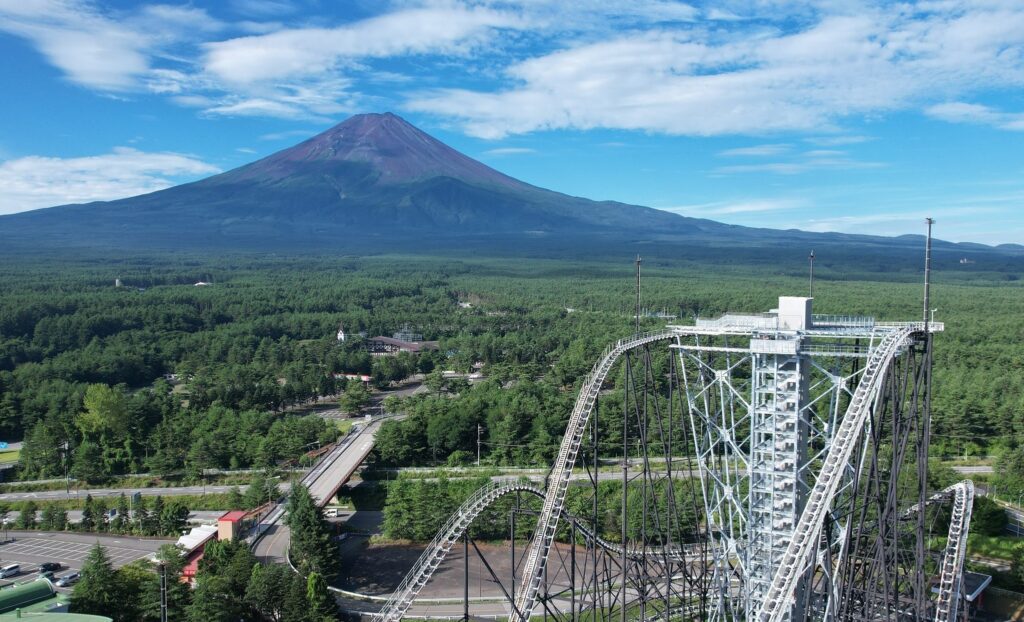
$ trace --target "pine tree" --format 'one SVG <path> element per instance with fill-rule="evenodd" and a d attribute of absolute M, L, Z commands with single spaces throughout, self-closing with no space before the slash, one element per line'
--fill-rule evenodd
<path fill-rule="evenodd" d="M 55 526 L 56 522 L 56 515 L 57 509 L 54 504 L 47 504 L 43 509 L 40 521 L 40 527 L 45 530 L 52 530 L 59 529 Z"/>
<path fill-rule="evenodd" d="M 319 622 L 314 620 L 310 613 L 307 595 L 307 582 L 299 575 L 292 574 L 286 584 L 286 591 L 283 609 L 282 622 Z"/>
<path fill-rule="evenodd" d="M 311 572 L 307 579 L 307 600 L 309 604 L 310 615 L 314 622 L 332 622 L 337 620 L 337 607 L 334 599 L 329 592 L 327 583 L 319 573 Z"/>
<path fill-rule="evenodd" d="M 157 495 L 153 501 L 151 512 L 152 532 L 150 535 L 163 535 L 163 514 L 165 510 L 165 505 L 162 496 Z"/>
<path fill-rule="evenodd" d="M 334 577 L 339 569 L 339 564 L 337 548 L 331 539 L 330 527 L 324 517 L 321 509 L 316 503 L 305 486 L 298 484 L 292 488 L 288 504 L 287 523 L 291 531 L 291 543 L 290 554 L 297 568 L 304 574 L 316 572 L 324 576 Z"/>
<path fill-rule="evenodd" d="M 23 503 L 17 523 L 17 528 L 27 530 L 36 528 L 36 522 L 38 507 L 34 501 L 27 501 Z"/>
<path fill-rule="evenodd" d="M 111 522 L 110 531 L 117 533 L 123 533 L 127 530 L 128 520 L 129 506 L 126 495 L 122 492 L 118 499 L 116 507 L 116 514 Z"/>
<path fill-rule="evenodd" d="M 105 616 L 119 620 L 122 609 L 122 601 L 127 595 L 123 593 L 122 584 L 104 548 L 97 543 L 90 551 L 83 564 L 79 581 L 75 586 L 70 599 L 70 612 L 91 614 Z"/>
<path fill-rule="evenodd" d="M 87 494 L 83 508 L 81 520 L 79 524 L 82 531 L 91 531 L 95 529 L 96 523 L 96 518 L 93 498 L 88 494 Z"/>

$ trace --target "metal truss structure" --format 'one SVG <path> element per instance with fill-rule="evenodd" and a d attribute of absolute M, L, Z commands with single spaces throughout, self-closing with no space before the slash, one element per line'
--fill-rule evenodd
<path fill-rule="evenodd" d="M 621 339 L 606 350 L 584 381 L 544 487 L 514 482 L 493 483 L 474 494 L 450 519 L 375 619 L 379 622 L 399 621 L 445 557 L 482 512 L 512 494 L 517 499 L 510 512 L 511 576 L 501 577 L 483 560 L 504 595 L 509 619 L 606 620 L 932 620 L 956 620 L 973 485 L 964 481 L 929 498 L 927 487 L 931 342 L 941 323 L 880 323 L 871 318 L 812 315 L 810 298 L 780 298 L 779 308 L 764 314 L 726 316 Z M 936 561 L 928 555 L 926 505 L 948 501 L 953 504 L 947 551 Z M 622 470 L 610 482 L 601 467 L 611 461 Z M 526 554 L 516 558 L 516 540 L 526 537 Z M 539 505 L 520 502 L 523 495 L 542 500 Z M 522 534 L 523 522 L 536 524 L 531 533 Z"/>

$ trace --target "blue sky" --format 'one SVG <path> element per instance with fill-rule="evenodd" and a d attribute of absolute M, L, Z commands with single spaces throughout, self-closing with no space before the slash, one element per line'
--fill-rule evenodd
<path fill-rule="evenodd" d="M 747 0 L 706 3 L 521 0 L 517 2 L 232 0 L 183 4 L 65 0 L 0 0 L 0 214 L 65 203 L 135 195 L 232 168 L 289 146 L 358 112 L 392 111 L 472 157 L 532 184 L 588 198 L 619 200 L 742 225 L 892 235 L 923 232 L 923 217 L 934 216 L 941 239 L 990 243 L 1024 243 L 1024 4 L 1019 0 L 938 0 L 899 2 Z"/>

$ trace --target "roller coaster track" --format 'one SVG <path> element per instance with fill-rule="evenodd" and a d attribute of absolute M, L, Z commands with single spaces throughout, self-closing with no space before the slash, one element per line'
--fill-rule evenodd
<path fill-rule="evenodd" d="M 384 606 L 373 618 L 378 622 L 396 622 L 403 617 L 422 588 L 426 584 L 453 547 L 480 513 L 503 496 L 519 492 L 531 494 L 542 499 L 546 496 L 544 491 L 527 483 L 511 482 L 494 482 L 479 489 L 456 510 L 426 549 Z M 674 547 L 667 548 L 652 547 L 644 551 L 631 548 L 624 550 L 627 556 L 635 560 L 645 556 L 667 556 L 674 561 L 681 562 L 690 551 L 688 547 Z M 602 548 L 615 554 L 622 554 L 623 547 L 599 537 L 582 522 L 574 521 L 576 528 Z"/>
<path fill-rule="evenodd" d="M 606 350 L 585 379 L 574 407 L 556 459 L 548 477 L 544 501 L 538 520 L 533 543 L 526 558 L 523 568 L 523 587 L 518 592 L 514 608 L 519 620 L 529 620 L 544 578 L 544 570 L 562 513 L 571 475 L 587 424 L 592 413 L 602 386 L 609 372 L 620 357 L 628 351 L 653 343 L 675 338 L 678 334 L 672 330 L 641 333 L 619 340 Z"/>
<path fill-rule="evenodd" d="M 936 606 L 935 622 L 953 622 L 956 618 L 962 583 L 962 571 L 966 553 L 966 547 L 974 496 L 974 486 L 972 480 L 966 480 L 947 488 L 944 492 L 953 492 L 953 502 L 951 519 L 945 551 L 942 559 Z"/>
<path fill-rule="evenodd" d="M 790 541 L 755 619 L 761 622 L 779 622 L 788 611 L 797 582 L 817 544 L 819 531 L 837 493 L 844 467 L 848 464 L 870 414 L 883 386 L 887 371 L 900 351 L 908 345 L 915 334 L 924 328 L 919 324 L 911 324 L 897 328 L 886 334 L 868 358 L 863 375 L 852 397 L 850 404 L 834 437 L 829 451 Z"/>

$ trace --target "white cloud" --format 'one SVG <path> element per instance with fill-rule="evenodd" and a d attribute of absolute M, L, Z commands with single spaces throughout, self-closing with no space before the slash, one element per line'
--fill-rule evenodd
<path fill-rule="evenodd" d="M 351 64 L 354 59 L 416 54 L 466 51 L 483 42 L 493 29 L 521 27 L 521 20 L 513 14 L 480 7 L 447 6 L 435 8 L 409 9 L 371 18 L 338 28 L 310 28 L 286 29 L 264 35 L 237 38 L 205 45 L 204 66 L 206 71 L 224 83 L 245 85 L 260 82 L 324 74 Z"/>
<path fill-rule="evenodd" d="M 144 152 L 120 146 L 108 154 L 74 158 L 31 156 L 0 162 L 0 215 L 55 205 L 114 199 L 152 192 L 179 183 L 182 179 L 217 173 L 219 169 L 194 157 L 170 152 Z"/>
<path fill-rule="evenodd" d="M 730 202 L 716 202 L 659 208 L 663 210 L 694 217 L 712 217 L 756 213 L 787 211 L 806 207 L 806 201 L 795 199 L 754 199 L 749 200 Z"/>
<path fill-rule="evenodd" d="M 487 155 L 497 155 L 495 156 L 509 155 L 526 154 L 535 153 L 535 149 L 520 147 L 505 147 L 501 148 L 495 148 L 482 152 Z"/>
<path fill-rule="evenodd" d="M 932 106 L 926 109 L 926 114 L 934 118 L 953 123 L 969 123 L 987 125 L 1005 130 L 1024 131 L 1024 113 L 1008 113 L 983 105 L 958 102 L 951 102 Z"/>
<path fill-rule="evenodd" d="M 761 156 L 770 156 L 782 154 L 790 150 L 791 145 L 787 144 L 763 144 L 747 147 L 728 149 L 718 153 L 719 156 L 732 157 Z"/>
<path fill-rule="evenodd" d="M 810 137 L 803 140 L 815 145 L 831 147 L 836 146 L 841 146 L 864 143 L 873 140 L 872 137 L 857 135 L 839 135 L 835 136 Z"/>
<path fill-rule="evenodd" d="M 102 10 L 86 0 L 24 0 L 0 3 L 0 30 L 30 41 L 51 64 L 59 69 L 74 83 L 101 91 L 118 92 L 136 89 L 150 72 L 155 56 L 162 54 L 162 47 L 220 30 L 224 26 L 201 9 L 166 5 L 145 5 L 131 13 L 117 14 Z"/>
<path fill-rule="evenodd" d="M 955 2 L 878 7 L 868 2 L 843 15 L 841 5 L 822 5 L 834 12 L 791 23 L 776 21 L 773 29 L 742 23 L 725 31 L 696 27 L 655 28 L 598 41 L 572 44 L 567 48 L 515 63 L 506 69 L 508 87 L 493 91 L 453 88 L 428 90 L 412 94 L 408 109 L 459 119 L 468 133 L 487 138 L 553 128 L 613 128 L 690 135 L 706 135 L 828 130 L 851 115 L 871 115 L 916 107 L 943 93 L 964 93 L 994 87 L 1024 86 L 1024 4 L 994 1 L 986 3 Z"/>
<path fill-rule="evenodd" d="M 288 140 L 296 138 L 307 138 L 316 134 L 320 130 L 291 130 L 287 131 L 264 134 L 258 138 L 263 141 L 275 141 Z"/>
<path fill-rule="evenodd" d="M 842 170 L 850 170 L 878 168 L 886 165 L 880 162 L 861 161 L 848 158 L 844 156 L 824 155 L 828 152 L 817 152 L 821 155 L 809 155 L 815 152 L 807 152 L 808 157 L 804 160 L 787 162 L 775 162 L 725 166 L 714 169 L 713 173 L 717 175 L 726 175 L 742 173 L 772 173 L 786 175 L 793 175 L 821 169 Z"/>

